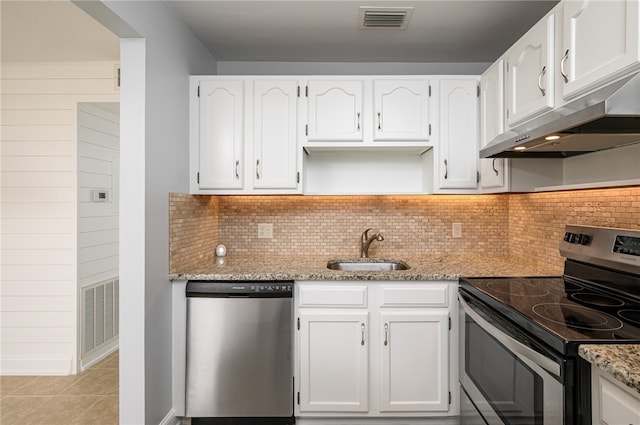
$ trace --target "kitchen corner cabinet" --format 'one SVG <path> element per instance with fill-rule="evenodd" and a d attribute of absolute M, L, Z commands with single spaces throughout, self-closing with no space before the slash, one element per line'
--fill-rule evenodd
<path fill-rule="evenodd" d="M 452 313 L 455 284 L 444 282 L 406 282 L 354 284 L 345 282 L 338 285 L 314 282 L 296 282 L 296 316 L 299 324 L 296 333 L 296 417 L 368 417 L 415 416 L 457 416 L 457 394 L 451 391 L 450 383 L 457 381 L 456 363 L 449 360 L 458 353 L 452 343 L 449 317 L 458 317 Z"/>
<path fill-rule="evenodd" d="M 479 181 L 478 166 L 479 105 L 478 98 L 478 78 L 470 79 L 442 79 L 439 83 L 438 95 L 439 101 L 439 136 L 437 162 L 434 168 L 437 174 L 436 181 L 440 193 L 464 193 L 475 192 Z M 446 191 L 452 189 L 455 191 Z"/>
<path fill-rule="evenodd" d="M 563 78 L 562 95 L 565 99 L 571 99 L 592 89 L 621 77 L 640 66 L 640 27 L 639 23 L 640 7 L 638 0 L 617 0 L 607 1 L 574 0 L 563 2 L 563 50 L 556 56 L 560 59 L 559 68 Z"/>
<path fill-rule="evenodd" d="M 299 183 L 301 162 L 301 154 L 298 148 L 298 99 L 299 85 L 296 79 L 270 78 L 239 78 L 191 77 L 191 85 L 194 96 L 191 102 L 191 192 L 197 194 L 244 194 L 301 193 L 301 187 Z"/>
<path fill-rule="evenodd" d="M 480 81 L 480 147 L 484 147 L 492 141 L 495 137 L 504 132 L 504 72 L 505 64 L 504 59 L 500 58 L 482 74 Z M 508 186 L 509 180 L 506 175 L 508 171 L 508 160 L 503 158 L 491 158 L 487 159 L 480 159 L 480 185 L 483 192 L 501 192 L 509 190 Z"/>
<path fill-rule="evenodd" d="M 521 123 L 554 107 L 554 51 L 555 29 L 555 14 L 550 14 L 533 27 L 506 52 L 507 75 L 507 121 L 510 127 Z"/>
<path fill-rule="evenodd" d="M 363 98 L 364 82 L 360 80 L 309 80 L 307 85 L 308 107 L 307 140 L 312 141 L 363 141 Z"/>
<path fill-rule="evenodd" d="M 429 81 L 425 80 L 374 80 L 373 85 L 374 107 L 374 141 L 381 140 L 428 141 L 430 137 L 429 110 L 429 102 L 430 90 Z"/>
<path fill-rule="evenodd" d="M 591 366 L 592 375 L 592 425 L 632 424 L 636 425 L 640 424 L 640 394 L 636 391 L 615 380 L 614 378 L 594 365 Z"/>

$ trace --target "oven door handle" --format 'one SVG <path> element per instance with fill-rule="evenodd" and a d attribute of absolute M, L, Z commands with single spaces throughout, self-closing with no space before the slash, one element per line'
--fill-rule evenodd
<path fill-rule="evenodd" d="M 488 333 L 503 344 L 506 348 L 538 365 L 545 370 L 559 378 L 561 377 L 561 371 L 560 366 L 557 362 L 530 348 L 504 333 L 492 325 L 478 314 L 473 309 L 462 296 L 458 296 L 459 302 L 469 316 L 482 328 Z"/>

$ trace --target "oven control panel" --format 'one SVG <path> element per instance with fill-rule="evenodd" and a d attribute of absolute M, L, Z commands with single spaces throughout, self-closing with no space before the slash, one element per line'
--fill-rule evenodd
<path fill-rule="evenodd" d="M 559 244 L 559 250 L 561 255 L 569 259 L 595 264 L 640 275 L 640 230 L 612 228 L 590 226 L 566 225 L 564 235 Z"/>

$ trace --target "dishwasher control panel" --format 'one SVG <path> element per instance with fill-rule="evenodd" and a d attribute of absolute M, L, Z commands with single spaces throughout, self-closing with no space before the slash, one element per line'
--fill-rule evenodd
<path fill-rule="evenodd" d="M 287 298 L 292 297 L 293 289 L 293 281 L 187 281 L 186 296 L 191 297 L 228 298 L 243 297 L 254 298 Z"/>

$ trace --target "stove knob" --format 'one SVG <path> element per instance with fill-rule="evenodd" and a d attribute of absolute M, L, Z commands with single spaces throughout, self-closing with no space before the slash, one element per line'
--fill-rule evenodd
<path fill-rule="evenodd" d="M 588 235 L 584 234 L 580 234 L 579 237 L 579 244 L 583 245 L 587 245 L 590 243 L 591 239 L 592 238 Z"/>

